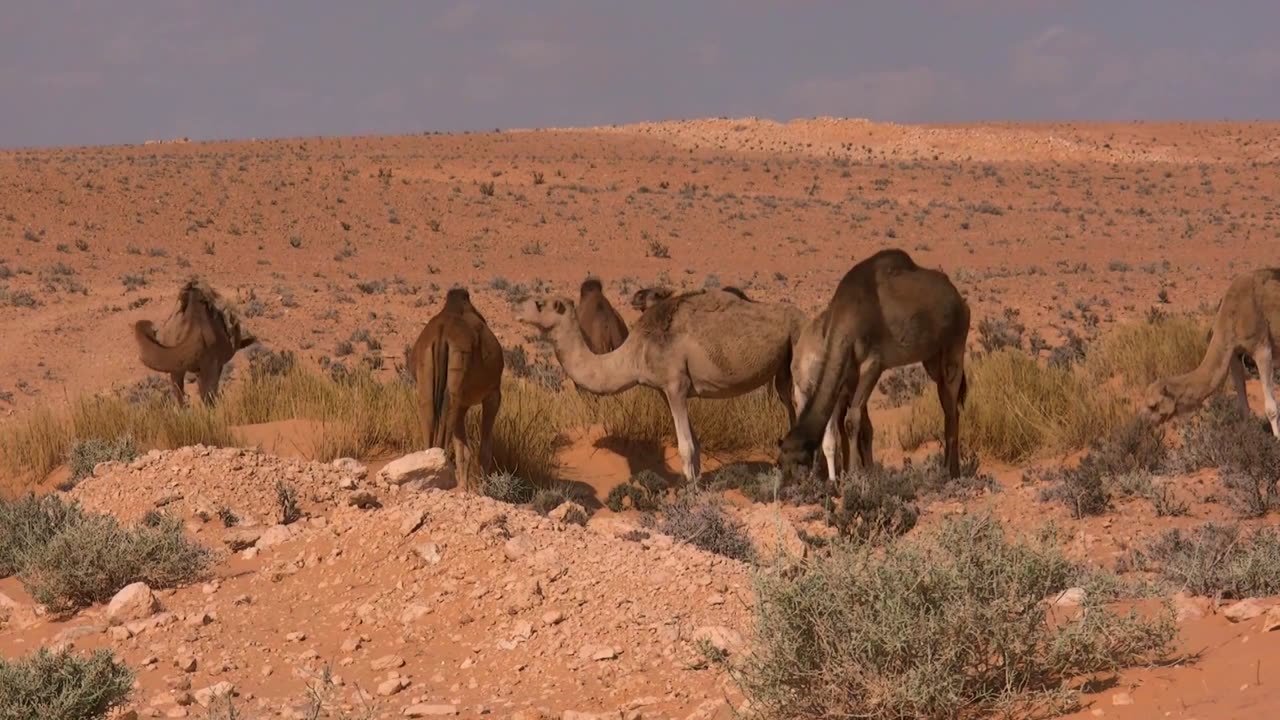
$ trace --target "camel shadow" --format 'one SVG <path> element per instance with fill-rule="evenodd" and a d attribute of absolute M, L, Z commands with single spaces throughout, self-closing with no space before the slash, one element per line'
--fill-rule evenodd
<path fill-rule="evenodd" d="M 610 436 L 604 436 L 592 443 L 595 448 L 612 452 L 624 458 L 628 465 L 629 477 L 633 477 L 644 471 L 649 471 L 661 478 L 666 486 L 670 487 L 679 482 L 683 476 L 679 473 L 673 472 L 666 467 L 665 450 L 662 444 L 654 441 Z"/>

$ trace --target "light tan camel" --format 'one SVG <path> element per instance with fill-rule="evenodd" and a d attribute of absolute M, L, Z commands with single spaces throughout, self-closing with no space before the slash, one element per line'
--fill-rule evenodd
<path fill-rule="evenodd" d="M 590 276 L 581 284 L 579 301 L 576 310 L 576 315 L 584 337 L 590 350 L 596 354 L 603 354 L 612 351 L 621 346 L 628 336 L 628 329 L 622 318 L 604 295 L 601 280 Z"/>
<path fill-rule="evenodd" d="M 473 405 L 480 404 L 482 408 L 480 431 L 480 467 L 482 476 L 487 476 L 492 466 L 492 432 L 501 402 L 501 381 L 504 365 L 503 350 L 484 319 L 471 303 L 468 291 L 462 288 L 452 288 L 446 294 L 444 307 L 428 321 L 412 348 L 408 363 L 414 375 L 419 414 L 428 448 L 446 448 L 446 440 L 452 436 L 454 462 L 464 487 L 472 487 L 472 460 L 466 437 L 466 412 Z"/>
<path fill-rule="evenodd" d="M 1258 368 L 1266 416 L 1274 435 L 1280 438 L 1280 420 L 1274 393 L 1274 357 L 1276 342 L 1273 328 L 1280 324 L 1280 268 L 1266 268 L 1242 274 L 1233 279 L 1220 303 L 1210 334 L 1207 350 L 1198 366 L 1186 373 L 1156 380 L 1148 386 L 1141 411 L 1146 418 L 1158 423 L 1195 410 L 1231 376 L 1236 391 L 1238 406 L 1245 415 L 1249 415 L 1242 353 L 1250 354 Z"/>
<path fill-rule="evenodd" d="M 675 293 L 672 289 L 660 286 L 639 289 L 632 295 L 631 306 L 638 311 L 643 312 L 660 301 L 670 297 Z M 754 302 L 739 288 L 732 286 L 720 288 L 749 302 Z"/>
<path fill-rule="evenodd" d="M 716 290 L 674 295 L 651 306 L 634 324 L 626 343 L 611 353 L 596 356 L 589 351 L 574 320 L 574 303 L 566 297 L 527 301 L 517 311 L 517 320 L 548 333 L 562 367 L 575 384 L 591 393 L 603 395 L 617 394 L 640 384 L 663 391 L 673 417 L 683 472 L 688 481 L 696 481 L 700 475 L 700 448 L 689 421 L 687 402 L 689 397 L 726 398 L 741 396 L 772 380 L 787 411 L 789 424 L 794 423 L 789 372 L 792 347 L 804 320 L 803 313 L 789 304 L 747 302 L 732 293 Z"/>
<path fill-rule="evenodd" d="M 239 350 L 257 342 L 257 338 L 244 329 L 236 312 L 217 292 L 201 279 L 192 276 L 178 292 L 179 307 L 158 330 L 150 319 L 135 322 L 133 328 L 141 363 L 150 369 L 170 375 L 176 398 L 181 405 L 186 403 L 185 382 L 187 372 L 196 373 L 199 394 L 206 403 L 212 403 L 217 395 L 223 368 Z"/>
<path fill-rule="evenodd" d="M 830 310 L 824 309 L 821 313 L 808 321 L 803 327 L 793 351 L 791 371 L 794 388 L 794 401 L 797 414 L 802 414 L 816 391 L 820 376 L 825 344 L 825 329 Z M 829 478 L 838 478 L 845 469 L 845 463 L 849 450 L 849 440 L 846 425 L 837 422 L 837 417 L 844 417 L 848 406 L 833 411 L 824 431 L 820 453 L 824 458 Z M 873 431 L 869 416 L 864 407 L 859 430 L 869 440 Z"/>
<path fill-rule="evenodd" d="M 843 426 L 848 409 L 857 408 L 852 434 L 858 439 L 858 465 L 868 468 L 872 463 L 872 432 L 862 430 L 867 402 L 883 371 L 920 362 L 936 383 L 944 417 L 944 456 L 950 477 L 959 477 L 959 411 L 968 393 L 963 361 L 971 316 L 967 305 L 945 273 L 917 266 L 907 253 L 897 248 L 882 250 L 855 265 L 841 280 L 827 309 L 824 349 L 817 389 L 792 429 L 780 444 L 780 464 L 789 477 L 797 467 L 809 467 L 828 422 Z M 854 466 L 851 457 L 845 466 Z"/>

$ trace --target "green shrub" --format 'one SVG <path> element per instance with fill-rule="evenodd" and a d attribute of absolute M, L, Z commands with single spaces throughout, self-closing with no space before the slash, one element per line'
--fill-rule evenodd
<path fill-rule="evenodd" d="M 0 656 L 0 720 L 31 720 L 35 718 L 56 718 L 60 720 L 99 720 L 106 717 L 111 710 L 124 704 L 132 692 L 133 672 L 123 664 L 116 662 L 111 650 L 99 649 L 87 657 L 73 655 L 67 649 L 54 653 L 44 647 L 29 655 L 9 661 Z"/>
<path fill-rule="evenodd" d="M 642 470 L 623 483 L 612 488 L 606 497 L 604 505 L 614 512 L 620 512 L 628 508 L 646 512 L 656 510 L 661 506 L 665 496 L 665 481 L 651 470 Z"/>
<path fill-rule="evenodd" d="M 1076 571 L 1049 539 L 1028 543 L 1007 541 L 999 523 L 989 517 L 950 520 L 929 536 L 900 539 L 880 549 L 864 544 L 837 543 L 804 563 L 797 575 L 762 573 L 756 577 L 756 635 L 754 647 L 740 661 L 730 660 L 730 672 L 748 698 L 752 716 L 772 718 L 943 718 L 978 716 L 1019 703 L 1046 699 L 1070 701 L 1064 682 L 1085 673 L 1109 671 L 1160 657 L 1168 651 L 1176 630 L 1170 611 L 1153 620 L 1115 614 L 1089 601 L 1080 617 L 1049 625 L 1044 598 L 1065 588 Z"/>
<path fill-rule="evenodd" d="M 905 473 L 876 469 L 854 472 L 844 478 L 839 504 L 828 514 L 828 522 L 835 526 L 841 535 L 864 541 L 874 541 L 896 537 L 908 532 L 917 524 L 918 510 L 915 504 L 917 489 Z"/>
<path fill-rule="evenodd" d="M 66 524 L 41 547 L 34 549 L 26 558 L 19 577 L 34 599 L 48 607 L 54 614 L 64 614 L 89 605 L 108 601 L 124 586 L 141 581 L 156 589 L 172 587 L 196 580 L 203 576 L 212 559 L 209 551 L 185 537 L 181 521 L 168 516 L 158 516 L 151 525 L 141 523 L 129 528 L 121 527 L 113 516 L 91 515 Z"/>
<path fill-rule="evenodd" d="M 532 502 L 537 490 L 531 482 L 511 472 L 500 471 L 491 473 L 481 481 L 480 492 L 484 495 L 499 501 L 519 505 Z"/>

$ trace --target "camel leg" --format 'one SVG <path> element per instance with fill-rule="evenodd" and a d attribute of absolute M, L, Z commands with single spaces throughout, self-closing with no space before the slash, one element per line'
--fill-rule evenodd
<path fill-rule="evenodd" d="M 874 464 L 873 455 L 873 428 L 867 407 L 864 404 L 858 426 L 857 445 L 861 464 L 865 467 L 870 467 Z"/>
<path fill-rule="evenodd" d="M 185 371 L 179 371 L 170 374 L 173 392 L 176 400 L 180 406 L 185 406 L 186 401 L 185 384 Z"/>
<path fill-rule="evenodd" d="M 1245 372 L 1243 364 L 1243 356 L 1239 353 L 1234 353 L 1229 365 L 1233 384 L 1237 397 L 1237 403 L 1242 416 L 1247 417 L 1250 415 L 1250 411 L 1247 399 Z"/>
<path fill-rule="evenodd" d="M 1254 351 L 1253 357 L 1259 371 L 1266 415 L 1274 436 L 1280 438 L 1280 415 L 1275 398 L 1275 392 L 1273 370 L 1273 351 L 1269 339 L 1260 347 Z"/>
<path fill-rule="evenodd" d="M 699 449 L 689 421 L 687 405 L 687 386 L 677 386 L 667 390 L 666 395 L 676 431 L 678 448 L 682 462 L 683 472 L 687 480 L 696 483 L 700 475 L 700 466 Z"/>
<path fill-rule="evenodd" d="M 836 480 L 839 476 L 839 469 L 837 465 L 837 461 L 839 450 L 840 434 L 843 430 L 842 424 L 837 421 L 836 414 L 828 421 L 823 437 L 820 453 L 824 456 L 829 480 Z"/>
<path fill-rule="evenodd" d="M 819 462 L 824 463 L 828 470 L 828 479 L 835 479 L 835 466 L 834 462 L 835 442 L 834 425 L 829 421 L 824 437 L 822 448 L 815 452 L 815 468 Z M 797 385 L 794 390 L 794 407 L 797 414 L 803 412 L 809 401 L 807 394 Z"/>
<path fill-rule="evenodd" d="M 964 376 L 963 361 L 964 347 L 960 345 L 924 363 L 926 371 L 935 382 L 944 417 L 944 458 L 949 476 L 954 479 L 960 477 L 959 448 L 959 399 L 961 383 Z"/>
<path fill-rule="evenodd" d="M 798 406 L 794 403 L 791 392 L 788 392 L 792 386 L 792 377 L 789 368 L 785 367 L 775 375 L 774 382 L 776 391 L 786 411 L 788 420 L 788 430 L 794 427 L 798 410 Z"/>
<path fill-rule="evenodd" d="M 423 438 L 426 448 L 431 449 L 434 436 L 436 420 L 433 415 L 432 401 L 429 395 L 430 385 L 428 380 L 428 384 L 417 383 L 415 387 L 418 409 L 418 415 L 423 426 Z"/>
<path fill-rule="evenodd" d="M 493 430 L 501 401 L 501 391 L 500 387 L 483 400 L 482 405 L 480 456 L 481 473 L 486 478 L 492 470 L 493 460 Z"/>
<path fill-rule="evenodd" d="M 870 427 L 865 432 L 869 434 L 865 436 L 862 427 L 862 420 L 869 417 L 867 410 L 867 404 L 871 394 L 878 382 L 883 369 L 880 359 L 876 357 L 870 357 L 862 361 L 857 369 L 857 377 L 846 410 L 856 408 L 856 413 L 853 417 L 853 426 L 851 434 L 856 438 L 859 449 L 858 467 L 869 469 L 870 465 L 862 465 L 863 456 L 861 452 L 864 436 L 870 445 L 869 439 Z M 850 467 L 853 467 L 853 460 L 846 451 Z M 869 452 L 866 459 L 870 459 Z"/>
<path fill-rule="evenodd" d="M 460 401 L 460 398 L 451 398 L 452 432 L 452 441 L 454 452 L 454 461 L 457 477 L 463 488 L 469 490 L 473 487 L 472 480 L 472 460 L 470 450 L 467 444 L 466 415 L 466 408 L 460 408 L 454 413 L 452 403 Z"/>

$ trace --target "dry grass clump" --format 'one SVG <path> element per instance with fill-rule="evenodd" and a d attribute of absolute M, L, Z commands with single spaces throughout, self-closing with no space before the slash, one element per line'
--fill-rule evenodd
<path fill-rule="evenodd" d="M 723 399 L 690 398 L 689 403 L 689 417 L 702 449 L 711 452 L 743 450 L 774 446 L 787 430 L 785 410 L 771 385 L 735 398 Z M 609 436 L 642 442 L 675 443 L 675 431 L 670 411 L 662 394 L 653 388 L 638 387 L 612 396 L 594 396 L 584 393 L 580 395 L 581 404 L 574 414 L 584 423 L 600 423 Z"/>
<path fill-rule="evenodd" d="M 1096 438 L 1111 433 L 1130 418 L 1130 410 L 1120 399 L 1102 396 L 1081 370 L 1042 365 L 1026 354 L 1016 349 L 1004 348 L 975 358 L 967 364 L 968 398 L 961 414 L 961 443 L 981 454 L 1008 462 L 1024 461 L 1043 451 L 1083 447 Z M 929 392 L 916 398 L 899 437 L 902 447 L 910 452 L 928 441 L 941 439 L 942 413 L 935 393 Z"/>
<path fill-rule="evenodd" d="M 53 653 L 46 648 L 41 648 L 24 657 L 10 659 L 0 658 L 0 720 L 30 720 L 34 718 L 57 718 L 61 720 L 99 720 L 107 717 L 112 710 L 125 704 L 131 695 L 134 673 L 122 663 L 118 663 L 109 649 L 100 649 L 87 656 L 74 655 L 67 648 Z"/>
<path fill-rule="evenodd" d="M 880 549 L 866 544 L 839 543 L 804 564 L 797 576 L 763 573 L 757 575 L 756 640 L 751 652 L 728 668 L 750 701 L 750 715 L 772 718 L 864 717 L 881 718 L 975 716 L 1022 706 L 1051 704 L 1059 710 L 1071 706 L 1072 695 L 1065 682 L 1084 673 L 1108 671 L 1157 659 L 1169 652 L 1176 631 L 1171 611 L 1149 620 L 1132 613 L 1122 617 L 1090 600 L 1080 616 L 1049 625 L 1044 599 L 1068 586 L 1076 571 L 1052 541 L 1016 542 L 1006 539 L 999 523 L 989 518 L 971 517 L 949 521 L 929 536 L 901 538 Z"/>
<path fill-rule="evenodd" d="M 743 524 L 727 511 L 721 498 L 711 493 L 689 490 L 678 494 L 674 500 L 662 504 L 660 520 L 651 513 L 643 517 L 643 525 L 709 552 L 745 562 L 749 562 L 755 558 L 756 552 Z"/>
<path fill-rule="evenodd" d="M 108 441 L 97 438 L 90 438 L 73 442 L 68 452 L 67 464 L 71 474 L 66 483 L 59 487 L 60 490 L 67 491 L 74 487 L 79 481 L 92 474 L 94 469 L 99 463 L 111 461 L 120 462 L 130 462 L 140 454 L 131 436 L 124 435 Z"/>
<path fill-rule="evenodd" d="M 1189 371 L 1198 365 L 1207 348 L 1206 327 L 1200 320 L 1186 316 L 1160 316 L 1152 322 L 1132 323 L 1117 326 L 1093 344 L 1086 364 L 1087 370 L 1102 382 L 1118 376 L 1131 388 L 1142 388 L 1156 379 Z"/>
<path fill-rule="evenodd" d="M 1155 539 L 1146 549 L 1132 551 L 1123 564 L 1129 569 L 1156 572 L 1166 581 L 1195 595 L 1239 599 L 1280 594 L 1280 532 L 1267 526 L 1246 534 L 1238 526 L 1207 523 L 1187 532 L 1177 529 L 1168 530 Z"/>
<path fill-rule="evenodd" d="M 1140 481 L 1148 474 L 1160 470 L 1168 458 L 1161 431 L 1147 422 L 1135 417 L 1116 431 L 1114 435 L 1092 442 L 1090 452 L 1084 456 L 1075 468 L 1062 468 L 1040 473 L 1041 477 L 1049 485 L 1041 491 L 1041 499 L 1061 502 L 1068 507 L 1076 518 L 1102 514 L 1110 508 L 1113 494 L 1119 485 L 1131 484 L 1135 487 L 1119 487 L 1124 495 L 1134 491 L 1152 498 L 1154 503 L 1164 502 L 1166 509 L 1170 509 L 1171 497 L 1155 495 L 1157 489 L 1148 481 L 1144 487 Z"/>

